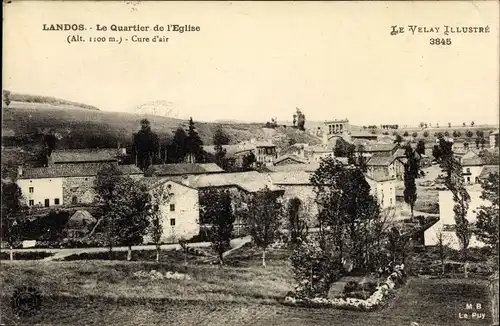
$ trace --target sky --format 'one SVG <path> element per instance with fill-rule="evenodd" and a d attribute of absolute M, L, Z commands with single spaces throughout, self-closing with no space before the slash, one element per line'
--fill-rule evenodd
<path fill-rule="evenodd" d="M 444 124 L 475 120 L 476 124 L 498 123 L 499 99 L 499 3 L 495 1 L 475 2 L 257 2 L 184 2 L 46 2 L 17 1 L 4 6 L 3 88 L 15 92 L 52 96 L 94 105 L 105 111 L 135 112 L 140 105 L 153 101 L 168 103 L 169 115 L 181 118 L 193 117 L 199 121 L 228 120 L 251 121 L 267 121 L 272 117 L 290 121 L 296 107 L 301 108 L 307 119 L 317 121 L 348 118 L 352 124 L 385 124 L 416 125 L 421 121 Z M 189 24 L 201 27 L 199 32 L 96 32 L 96 23 L 103 26 L 140 24 L 149 25 Z M 91 37 L 122 37 L 163 35 L 170 38 L 168 43 L 121 43 L 66 43 L 67 36 L 80 35 L 86 40 Z M 445 26 L 489 26 L 491 32 L 479 34 L 411 34 L 407 25 L 438 26 L 443 30 Z M 57 23 L 84 24 L 87 30 L 82 32 L 42 31 L 42 25 Z M 429 45 L 432 36 L 451 37 L 452 44 L 448 46 Z M 390 35 L 392 25 L 405 26 L 407 32 L 394 36 Z M 159 108 L 160 114 L 167 114 L 167 110 Z"/>

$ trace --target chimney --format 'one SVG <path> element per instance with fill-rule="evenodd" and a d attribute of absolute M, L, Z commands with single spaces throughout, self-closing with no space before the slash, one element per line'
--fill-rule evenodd
<path fill-rule="evenodd" d="M 23 175 L 23 168 L 22 166 L 18 166 L 18 177 L 24 176 Z"/>
<path fill-rule="evenodd" d="M 188 176 L 187 175 L 183 175 L 181 178 L 181 183 L 189 187 L 190 185 L 190 181 Z"/>

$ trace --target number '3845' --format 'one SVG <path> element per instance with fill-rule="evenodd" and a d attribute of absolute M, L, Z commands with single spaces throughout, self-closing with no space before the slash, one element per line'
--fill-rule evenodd
<path fill-rule="evenodd" d="M 431 38 L 430 40 L 430 44 L 433 45 L 451 45 L 452 43 L 451 38 Z"/>

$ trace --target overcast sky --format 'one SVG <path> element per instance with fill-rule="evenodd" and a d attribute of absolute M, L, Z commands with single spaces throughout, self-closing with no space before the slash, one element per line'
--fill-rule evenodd
<path fill-rule="evenodd" d="M 344 3 L 336 2 L 263 3 L 156 3 L 126 4 L 122 2 L 84 3 L 70 1 L 50 3 L 15 2 L 5 6 L 4 13 L 4 88 L 17 92 L 53 96 L 94 105 L 102 110 L 133 112 L 138 105 L 151 101 L 166 100 L 179 119 L 192 116 L 197 120 L 231 119 L 253 121 L 264 121 L 276 116 L 279 120 L 290 119 L 295 107 L 302 107 L 307 119 L 320 121 L 337 118 L 349 118 L 352 124 L 418 124 L 421 120 L 433 123 L 461 122 L 498 123 L 499 97 L 499 6 L 497 1 L 471 3 L 467 2 Z M 144 36 L 165 35 L 171 39 L 166 43 L 65 43 L 68 32 L 42 31 L 43 23 L 80 23 L 94 29 L 78 33 L 86 39 L 91 36 Z M 429 45 L 430 35 L 411 35 L 408 30 L 404 35 L 390 36 L 391 25 L 411 25 L 427 26 L 490 26 L 490 34 L 450 35 L 453 43 L 445 48 Z M 190 24 L 200 26 L 201 32 L 183 33 L 107 33 L 95 31 L 95 25 L 147 25 Z"/>

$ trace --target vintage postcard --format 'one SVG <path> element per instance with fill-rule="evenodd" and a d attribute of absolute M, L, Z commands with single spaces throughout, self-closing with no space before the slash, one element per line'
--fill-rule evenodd
<path fill-rule="evenodd" d="M 498 325 L 499 112 L 500 6 L 498 1 L 337 2 L 105 1 L 12 1 L 3 2 L 2 144 L 1 153 L 2 180 L 0 262 L 0 325 L 413 325 Z"/>

